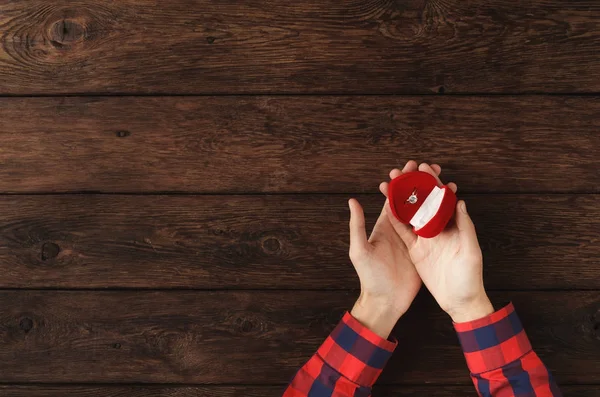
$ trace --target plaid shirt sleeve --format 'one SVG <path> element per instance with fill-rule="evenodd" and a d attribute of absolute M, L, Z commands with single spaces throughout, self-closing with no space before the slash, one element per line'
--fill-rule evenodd
<path fill-rule="evenodd" d="M 483 318 L 471 322 L 454 324 L 469 368 L 473 382 L 480 396 L 509 397 L 555 397 L 562 396 L 551 374 L 533 350 L 512 303 L 502 309 Z"/>
<path fill-rule="evenodd" d="M 348 311 L 334 330 L 308 362 L 299 370 L 285 391 L 282 397 L 367 397 L 371 395 L 371 388 L 377 379 L 392 353 L 397 345 L 397 341 L 389 341 L 380 337 L 359 323 Z"/>

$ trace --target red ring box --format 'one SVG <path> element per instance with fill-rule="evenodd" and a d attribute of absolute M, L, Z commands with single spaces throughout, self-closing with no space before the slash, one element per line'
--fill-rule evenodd
<path fill-rule="evenodd" d="M 425 238 L 433 238 L 442 232 L 454 214 L 457 199 L 455 193 L 445 185 L 439 186 L 436 178 L 427 172 L 416 171 L 403 174 L 390 182 L 388 192 L 388 198 L 393 215 L 402 223 L 412 225 L 414 233 Z"/>

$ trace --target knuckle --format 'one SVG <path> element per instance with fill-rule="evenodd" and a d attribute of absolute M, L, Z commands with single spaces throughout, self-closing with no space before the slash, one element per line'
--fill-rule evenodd
<path fill-rule="evenodd" d="M 349 253 L 349 258 L 353 261 L 360 259 L 360 258 L 362 255 L 362 251 L 354 248 L 350 248 Z"/>
<path fill-rule="evenodd" d="M 356 250 L 355 250 L 351 248 L 348 253 L 350 259 L 353 260 L 355 259 L 357 254 L 356 255 Z"/>

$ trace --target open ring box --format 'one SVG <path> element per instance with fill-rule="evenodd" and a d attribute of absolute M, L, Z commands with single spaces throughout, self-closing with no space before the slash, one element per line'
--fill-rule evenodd
<path fill-rule="evenodd" d="M 425 238 L 432 238 L 441 233 L 454 214 L 457 199 L 455 193 L 446 185 L 438 186 L 437 178 L 426 172 L 416 171 L 403 174 L 390 182 L 388 192 L 388 198 L 393 215 L 402 223 L 412 225 L 414 233 Z"/>

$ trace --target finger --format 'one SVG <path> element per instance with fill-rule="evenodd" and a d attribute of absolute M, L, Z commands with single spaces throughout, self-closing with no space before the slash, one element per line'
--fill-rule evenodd
<path fill-rule="evenodd" d="M 402 170 L 402 173 L 412 172 L 417 171 L 418 166 L 417 162 L 413 160 L 409 160 L 405 165 Z"/>
<path fill-rule="evenodd" d="M 350 221 L 349 225 L 350 233 L 350 251 L 351 257 L 353 254 L 358 254 L 366 248 L 368 243 L 366 233 L 364 212 L 362 207 L 356 199 L 349 199 L 350 217 Z"/>
<path fill-rule="evenodd" d="M 387 182 L 383 182 L 379 185 L 379 189 L 382 194 L 387 198 L 388 197 L 389 183 Z"/>
<path fill-rule="evenodd" d="M 426 172 L 430 174 L 435 177 L 437 181 L 439 186 L 442 186 L 443 184 L 436 173 L 435 172 L 428 163 L 421 163 L 418 168 L 420 172 L 421 171 Z"/>
<path fill-rule="evenodd" d="M 412 160 L 409 160 L 405 165 L 402 170 L 402 171 L 396 168 L 389 172 L 390 179 L 393 179 L 405 173 L 409 172 L 413 172 L 417 170 L 417 165 L 416 161 Z"/>
<path fill-rule="evenodd" d="M 478 246 L 477 237 L 475 227 L 468 213 L 467 214 L 466 204 L 462 199 L 457 203 L 456 210 L 456 215 L 455 220 L 457 228 L 458 228 L 461 241 L 463 243 L 467 246 Z"/>
<path fill-rule="evenodd" d="M 447 184 L 448 187 L 455 193 L 456 193 L 458 188 L 456 184 L 457 183 L 451 182 Z"/>
<path fill-rule="evenodd" d="M 390 223 L 396 232 L 401 238 L 408 249 L 412 247 L 417 240 L 417 236 L 413 232 L 410 226 L 403 223 L 396 219 L 387 200 L 384 209 Z"/>
<path fill-rule="evenodd" d="M 392 169 L 389 174 L 390 179 L 394 179 L 399 176 L 402 175 L 402 171 L 396 168 Z"/>
<path fill-rule="evenodd" d="M 431 168 L 433 169 L 437 176 L 439 176 L 440 175 L 442 170 L 440 165 L 436 164 L 431 164 Z"/>

